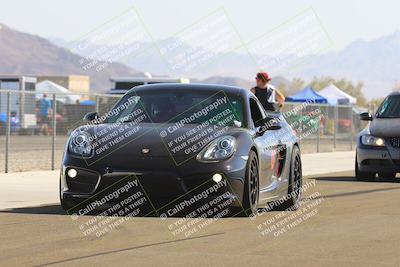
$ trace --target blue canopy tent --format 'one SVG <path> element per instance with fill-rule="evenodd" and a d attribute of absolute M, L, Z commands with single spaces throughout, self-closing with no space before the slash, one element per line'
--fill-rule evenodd
<path fill-rule="evenodd" d="M 306 87 L 301 91 L 291 96 L 286 97 L 286 102 L 295 102 L 299 103 L 306 102 L 311 102 L 316 103 L 325 104 L 328 102 L 326 98 L 320 95 L 316 92 L 310 87 Z"/>
<path fill-rule="evenodd" d="M 92 106 L 96 105 L 96 102 L 92 100 L 85 100 L 80 102 L 81 105 Z"/>

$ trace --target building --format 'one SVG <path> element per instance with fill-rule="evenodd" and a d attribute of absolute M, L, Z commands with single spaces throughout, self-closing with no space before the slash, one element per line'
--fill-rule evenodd
<path fill-rule="evenodd" d="M 55 83 L 71 91 L 72 93 L 87 94 L 90 92 L 90 77 L 88 76 L 78 75 L 58 76 L 54 76 L 51 75 L 47 76 L 37 76 L 37 80 L 38 84 L 39 82 L 47 80 Z"/>
<path fill-rule="evenodd" d="M 37 77 L 30 76 L 8 75 L 0 75 L 0 90 L 7 90 L 5 91 L 1 91 L 0 96 L 0 117 L 7 119 L 8 115 L 7 116 L 8 106 L 12 115 L 14 113 L 20 122 L 20 127 L 23 129 L 27 129 L 36 127 L 36 111 L 35 113 L 36 104 L 35 96 Z M 8 103 L 8 97 L 6 92 L 10 92 L 10 103 Z M 4 123 L 6 121 L 0 121 L 0 123 Z"/>
<path fill-rule="evenodd" d="M 152 76 L 148 74 L 147 77 L 111 77 L 110 80 L 113 84 L 113 88 L 107 93 L 114 95 L 119 95 L 124 94 L 130 89 L 136 86 L 148 84 L 163 83 L 190 83 L 190 80 L 186 78 L 181 78 L 159 77 L 152 77 Z"/>

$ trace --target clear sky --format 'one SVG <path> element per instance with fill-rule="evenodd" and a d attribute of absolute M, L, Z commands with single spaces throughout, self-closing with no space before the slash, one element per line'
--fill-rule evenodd
<path fill-rule="evenodd" d="M 143 0 L 34 0 L 3 0 L 0 7 L 0 22 L 22 31 L 40 35 L 44 37 L 58 37 L 67 40 L 72 40 L 133 5 L 137 8 L 149 30 L 155 39 L 160 39 L 168 37 L 190 23 L 221 6 L 225 8 L 244 41 L 258 37 L 260 33 L 266 32 L 307 8 L 312 7 L 320 18 L 326 30 L 334 42 L 334 49 L 339 49 L 357 39 L 370 40 L 400 29 L 400 2 L 384 0 L 377 1 L 347 0 L 326 1 L 318 0 L 286 0 L 280 1 L 252 0 L 196 0 L 171 0 L 165 1 Z"/>

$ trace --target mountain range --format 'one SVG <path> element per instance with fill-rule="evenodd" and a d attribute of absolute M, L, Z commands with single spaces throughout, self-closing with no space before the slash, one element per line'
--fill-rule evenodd
<path fill-rule="evenodd" d="M 129 67 L 119 63 L 113 63 L 109 65 L 101 71 L 97 71 L 94 69 L 89 69 L 85 70 L 80 63 L 82 56 L 73 53 L 65 48 L 56 45 L 46 39 L 39 36 L 17 31 L 3 24 L 0 24 L 0 74 L 9 75 L 73 75 L 88 75 L 91 79 L 91 86 L 94 91 L 104 91 L 111 87 L 109 80 L 109 76 L 128 76 L 132 75 L 139 76 L 143 76 L 143 73 L 137 71 Z"/>
<path fill-rule="evenodd" d="M 306 64 L 298 68 L 292 75 L 306 78 L 310 78 L 314 76 L 331 76 L 339 78 L 343 77 L 355 81 L 359 80 L 363 82 L 364 86 L 363 90 L 367 98 L 376 98 L 383 97 L 395 87 L 398 87 L 400 66 L 400 30 L 388 35 L 369 41 L 359 40 L 353 42 L 343 49 L 339 51 L 329 52 L 322 55 L 313 57 L 309 59 L 310 64 Z"/>
<path fill-rule="evenodd" d="M 307 82 L 316 76 L 330 76 L 338 79 L 345 78 L 355 82 L 362 81 L 364 85 L 363 92 L 367 98 L 375 98 L 382 97 L 392 90 L 399 82 L 398 73 L 400 69 L 400 30 L 391 34 L 383 36 L 373 40 L 356 40 L 344 48 L 338 51 L 332 51 L 317 55 L 298 57 L 294 55 L 289 55 L 277 59 L 272 56 L 262 55 L 250 55 L 243 52 L 232 51 L 215 55 L 216 60 L 211 61 L 203 68 L 199 68 L 195 73 L 195 77 L 205 82 L 211 81 L 217 81 L 231 84 L 236 79 L 241 82 L 236 85 L 252 83 L 254 74 L 259 70 L 253 59 L 259 57 L 265 59 L 284 61 L 290 59 L 291 64 L 290 68 L 279 70 L 275 76 L 286 77 L 285 82 L 289 79 L 296 77 L 301 78 Z M 164 73 L 171 74 L 165 61 L 154 48 L 154 44 L 146 43 L 140 43 L 140 47 L 147 47 L 144 52 L 123 63 L 133 68 L 154 73 Z M 185 51 L 191 50 L 206 53 L 203 48 L 193 47 L 181 41 L 181 48 Z M 160 48 L 179 42 L 174 38 L 169 38 L 158 42 Z M 56 45 L 66 46 L 66 42 L 60 39 L 50 38 Z M 93 50 L 99 49 L 99 45 L 91 44 Z M 172 74 L 185 76 L 185 73 L 174 73 Z"/>
<path fill-rule="evenodd" d="M 106 92 L 110 87 L 109 76 L 143 76 L 145 71 L 157 75 L 163 75 L 187 77 L 195 82 L 218 83 L 248 87 L 252 86 L 254 79 L 254 75 L 259 69 L 254 59 L 258 57 L 269 60 L 274 60 L 274 57 L 266 55 L 250 55 L 244 51 L 216 52 L 193 46 L 175 38 L 169 38 L 158 42 L 158 47 L 179 42 L 183 51 L 196 51 L 200 54 L 213 53 L 213 59 L 205 65 L 188 71 L 184 69 L 178 70 L 172 68 L 167 58 L 163 58 L 155 45 L 151 43 L 129 44 L 131 46 L 138 46 L 143 47 L 142 52 L 134 56 L 128 56 L 112 62 L 106 62 L 96 58 L 98 66 L 106 63 L 107 67 L 99 71 L 93 68 L 83 69 L 82 61 L 87 60 L 88 54 L 78 54 L 70 49 L 71 44 L 58 37 L 45 38 L 15 30 L 3 24 L 0 24 L 0 56 L 1 60 L 0 69 L 0 74 L 18 74 L 63 75 L 76 74 L 87 75 L 91 77 L 91 89 L 96 92 Z M 280 83 L 289 83 L 291 78 L 299 77 L 307 81 L 316 76 L 330 76 L 336 78 L 346 78 L 355 82 L 360 81 L 364 83 L 363 91 L 367 98 L 381 97 L 388 93 L 398 82 L 398 72 L 400 68 L 400 32 L 396 32 L 370 41 L 358 40 L 353 42 L 343 49 L 322 54 L 302 57 L 287 54 L 283 60 L 290 59 L 293 64 L 290 68 L 270 73 L 275 75 L 273 80 L 276 85 Z M 101 45 L 85 43 L 91 47 L 83 51 L 94 51 L 103 49 Z M 171 55 L 175 57 L 180 55 Z"/>

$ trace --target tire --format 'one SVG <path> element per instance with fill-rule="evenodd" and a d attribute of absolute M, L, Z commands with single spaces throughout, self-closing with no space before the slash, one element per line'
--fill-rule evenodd
<path fill-rule="evenodd" d="M 85 206 L 80 204 L 78 201 L 74 200 L 69 200 L 61 199 L 60 197 L 60 202 L 61 206 L 63 209 L 67 214 L 67 215 L 71 215 L 78 211 Z"/>
<path fill-rule="evenodd" d="M 73 212 L 72 208 L 76 207 L 78 203 L 73 202 L 69 200 L 70 201 L 67 201 L 61 197 L 61 181 L 60 179 L 59 186 L 59 197 L 61 206 L 65 212 L 69 215 L 71 215 Z"/>
<path fill-rule="evenodd" d="M 396 176 L 396 173 L 388 172 L 389 173 L 383 172 L 378 172 L 378 177 L 381 178 L 391 180 L 395 180 Z"/>
<path fill-rule="evenodd" d="M 368 172 L 360 171 L 358 167 L 357 155 L 356 154 L 355 165 L 355 172 L 356 180 L 359 181 L 374 181 L 375 179 L 376 173 L 374 172 Z"/>
<path fill-rule="evenodd" d="M 71 203 L 64 201 L 66 200 L 60 199 L 60 202 L 61 206 L 65 212 L 69 215 L 70 211 L 68 211 L 74 207 L 70 204 Z"/>
<path fill-rule="evenodd" d="M 282 204 L 278 206 L 277 210 L 297 210 L 299 203 L 301 199 L 302 175 L 302 167 L 300 151 L 297 146 L 293 146 L 290 165 L 290 174 L 288 186 L 288 193 L 284 200 Z"/>
<path fill-rule="evenodd" d="M 259 196 L 259 164 L 257 156 L 255 152 L 251 150 L 248 159 L 246 169 L 246 174 L 244 184 L 243 204 L 244 212 L 244 216 L 249 216 L 257 211 L 257 207 Z"/>
<path fill-rule="evenodd" d="M 64 211 L 68 212 L 69 209 L 72 208 L 72 206 L 71 208 L 69 204 L 68 206 L 68 203 L 62 198 L 61 193 L 61 179 L 59 182 L 59 196 L 61 207 L 62 207 Z"/>

